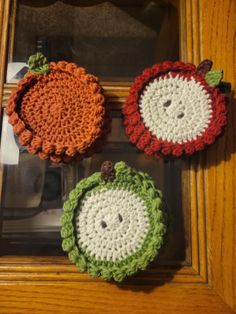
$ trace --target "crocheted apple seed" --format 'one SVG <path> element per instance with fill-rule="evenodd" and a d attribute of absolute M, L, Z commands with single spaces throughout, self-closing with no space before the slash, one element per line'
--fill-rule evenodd
<path fill-rule="evenodd" d="M 38 53 L 29 59 L 29 67 L 30 71 L 25 76 L 17 85 L 11 96 L 7 106 L 6 111 L 9 116 L 9 121 L 13 126 L 14 132 L 18 135 L 20 144 L 26 147 L 30 153 L 37 154 L 43 159 L 50 159 L 54 162 L 69 161 L 72 159 L 82 159 L 85 155 L 88 156 L 93 152 L 97 142 L 104 138 L 108 131 L 107 124 L 107 118 L 104 98 L 101 87 L 96 77 L 89 74 L 82 68 L 77 67 L 75 64 L 62 61 L 55 63 L 45 64 L 46 58 Z"/>
<path fill-rule="evenodd" d="M 220 91 L 218 86 L 222 77 L 222 71 L 210 71 L 212 64 L 211 60 L 205 60 L 197 68 L 193 65 L 180 62 L 165 62 L 161 64 L 156 64 L 151 68 L 144 71 L 140 76 L 136 78 L 132 86 L 123 111 L 124 115 L 124 123 L 126 132 L 132 142 L 141 150 L 150 155 L 155 155 L 158 159 L 160 156 L 173 155 L 178 157 L 184 154 L 191 154 L 202 149 L 207 145 L 212 144 L 220 134 L 226 122 L 226 116 L 227 114 L 225 96 Z"/>
<path fill-rule="evenodd" d="M 117 281 L 121 281 L 127 276 L 131 275 L 140 269 L 144 270 L 150 262 L 154 259 L 163 243 L 163 238 L 166 231 L 165 220 L 165 215 L 162 209 L 162 195 L 160 191 L 155 188 L 152 180 L 148 175 L 131 168 L 123 162 L 119 162 L 114 165 L 115 175 L 113 180 L 104 180 L 102 173 L 96 173 L 86 179 L 79 182 L 76 187 L 70 194 L 69 198 L 64 205 L 64 212 L 61 220 L 62 224 L 61 234 L 63 239 L 62 245 L 64 250 L 68 253 L 70 260 L 76 264 L 79 271 L 86 271 L 93 276 L 99 276 L 107 280 L 113 279 Z M 104 168 L 108 165 L 107 161 Z"/>

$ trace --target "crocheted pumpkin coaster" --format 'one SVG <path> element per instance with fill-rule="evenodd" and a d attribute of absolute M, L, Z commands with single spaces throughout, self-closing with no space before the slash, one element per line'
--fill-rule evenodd
<path fill-rule="evenodd" d="M 165 220 L 165 215 L 162 209 L 162 193 L 156 189 L 152 180 L 148 175 L 133 169 L 128 166 L 123 162 L 116 163 L 114 167 L 111 162 L 104 162 L 102 166 L 101 173 L 95 173 L 89 177 L 79 182 L 74 190 L 70 193 L 69 198 L 64 204 L 64 212 L 61 220 L 62 226 L 61 231 L 61 235 L 63 239 L 62 245 L 63 249 L 67 252 L 71 261 L 77 265 L 79 271 L 86 271 L 93 276 L 99 276 L 107 280 L 113 279 L 117 281 L 121 281 L 127 276 L 131 275 L 140 269 L 144 270 L 150 262 L 154 259 L 163 243 L 163 237 L 166 231 Z"/>
<path fill-rule="evenodd" d="M 7 105 L 6 112 L 9 116 L 9 121 L 13 126 L 14 132 L 18 136 L 20 144 L 26 147 L 29 152 L 34 154 L 38 154 L 41 159 L 50 159 L 54 162 L 67 162 L 73 159 L 80 159 L 90 155 L 98 149 L 109 129 L 108 117 L 105 108 L 105 103 L 102 89 L 96 77 L 87 73 L 85 69 L 64 61 L 47 63 L 46 59 L 40 52 L 28 59 L 29 71 L 22 80 L 18 82 L 16 89 L 13 92 Z"/>
<path fill-rule="evenodd" d="M 138 149 L 142 150 L 149 155 L 153 155 L 158 158 L 168 155 L 173 155 L 178 157 L 184 154 L 190 155 L 196 151 L 200 151 L 207 145 L 212 144 L 221 132 L 227 120 L 226 100 L 224 95 L 217 86 L 220 82 L 222 78 L 222 71 L 211 71 L 212 63 L 210 60 L 204 60 L 197 68 L 192 64 L 180 62 L 165 62 L 155 65 L 148 69 L 144 70 L 142 74 L 135 79 L 132 86 L 123 111 L 125 131 L 129 137 L 131 142 L 135 143 Z"/>

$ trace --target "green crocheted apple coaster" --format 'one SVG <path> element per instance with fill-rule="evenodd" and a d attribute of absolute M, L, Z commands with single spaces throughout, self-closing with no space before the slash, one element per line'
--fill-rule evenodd
<path fill-rule="evenodd" d="M 62 226 L 61 233 L 63 240 L 62 244 L 63 250 L 67 252 L 71 262 L 75 263 L 79 271 L 86 272 L 93 276 L 99 276 L 106 280 L 114 280 L 120 282 L 127 276 L 129 276 L 140 270 L 144 270 L 147 266 L 155 257 L 158 253 L 163 243 L 163 238 L 166 231 L 165 218 L 165 213 L 162 209 L 162 193 L 154 187 L 154 183 L 150 176 L 146 174 L 135 170 L 127 165 L 123 162 L 119 162 L 114 165 L 109 160 L 102 164 L 101 171 L 93 174 L 89 177 L 82 180 L 77 184 L 75 189 L 70 192 L 69 198 L 64 204 L 64 212 L 61 219 Z"/>

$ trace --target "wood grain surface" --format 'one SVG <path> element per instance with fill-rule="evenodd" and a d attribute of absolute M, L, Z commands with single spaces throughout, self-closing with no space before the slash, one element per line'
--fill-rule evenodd
<path fill-rule="evenodd" d="M 89 282 L 81 282 L 79 285 L 71 283 L 50 285 L 45 284 L 23 283 L 8 285 L 1 285 L 0 302 L 1 307 L 0 310 L 1 314 L 16 313 L 51 313 L 55 311 L 58 313 L 74 313 L 109 314 L 113 313 L 162 314 L 172 313 L 201 314 L 229 314 L 234 312 L 216 295 L 214 291 L 205 285 L 189 285 L 167 284 L 159 287 L 147 286 L 122 286 L 105 283 L 98 284 Z"/>
<path fill-rule="evenodd" d="M 207 152 L 205 168 L 205 189 L 206 215 L 208 230 L 208 259 L 209 281 L 215 291 L 220 294 L 227 303 L 236 311 L 236 271 L 235 267 L 236 261 L 236 199 L 235 195 L 236 187 L 236 104 L 235 96 L 236 80 L 236 0 L 230 0 L 218 1 L 200 1 L 200 8 L 201 34 L 201 58 L 211 58 L 214 62 L 214 69 L 224 69 L 224 81 L 231 82 L 232 86 L 232 97 L 229 107 L 229 122 L 223 137 L 213 146 Z"/>
<path fill-rule="evenodd" d="M 10 11 L 10 0 L 4 0 L 0 1 L 0 19 L 1 17 L 0 24 L 0 74 L 0 105 L 2 102 L 2 97 L 3 85 L 5 76 L 6 62 L 7 49 L 8 29 L 9 23 L 8 23 Z M 1 111 L 0 113 L 0 119 L 1 117 Z"/>
<path fill-rule="evenodd" d="M 236 0 L 180 0 L 181 55 L 184 61 L 198 63 L 205 58 L 213 59 L 215 69 L 224 69 L 224 80 L 232 83 L 233 91 L 232 100 L 229 106 L 229 123 L 223 136 L 206 152 L 197 157 L 192 159 L 189 173 L 190 183 L 184 192 L 191 194 L 191 215 L 190 219 L 191 231 L 191 265 L 174 269 L 169 267 L 157 268 L 134 278 L 122 285 L 109 284 L 99 280 L 90 279 L 87 275 L 77 274 L 74 267 L 63 257 L 6 257 L 0 258 L 0 313 L 51 313 L 55 311 L 59 313 L 166 313 L 183 313 L 216 314 L 236 312 L 236 274 L 235 270 L 236 258 L 236 205 L 235 201 L 236 179 L 235 151 L 236 135 L 235 131 L 236 119 L 235 98 L 236 76 L 235 41 L 236 19 Z M 117 84 L 113 86 L 105 83 L 105 93 L 114 109 L 120 110 L 130 87 Z M 0 2 L 0 16 L 6 18 L 9 0 Z M 9 95 L 12 86 L 4 85 L 4 101 Z M 2 42 L 6 42 L 6 26 L 2 24 L 5 32 L 2 36 Z M 1 63 L 0 79 L 4 77 L 4 67 Z M 2 63 L 5 57 L 6 44 L 1 54 Z"/>

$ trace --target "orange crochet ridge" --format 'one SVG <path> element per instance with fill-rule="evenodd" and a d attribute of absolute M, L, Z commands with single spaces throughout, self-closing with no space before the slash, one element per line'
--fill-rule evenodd
<path fill-rule="evenodd" d="M 6 112 L 9 116 L 9 123 L 13 125 L 13 129 L 18 138 L 21 145 L 25 146 L 30 153 L 37 154 L 42 159 L 50 159 L 54 162 L 68 162 L 74 159 L 80 160 L 99 150 L 110 128 L 108 115 L 105 106 L 105 101 L 101 87 L 96 77 L 87 73 L 85 69 L 64 61 L 56 63 L 50 62 L 50 72 L 46 74 L 37 74 L 30 72 L 18 83 L 16 89 L 13 91 L 6 108 Z"/>

